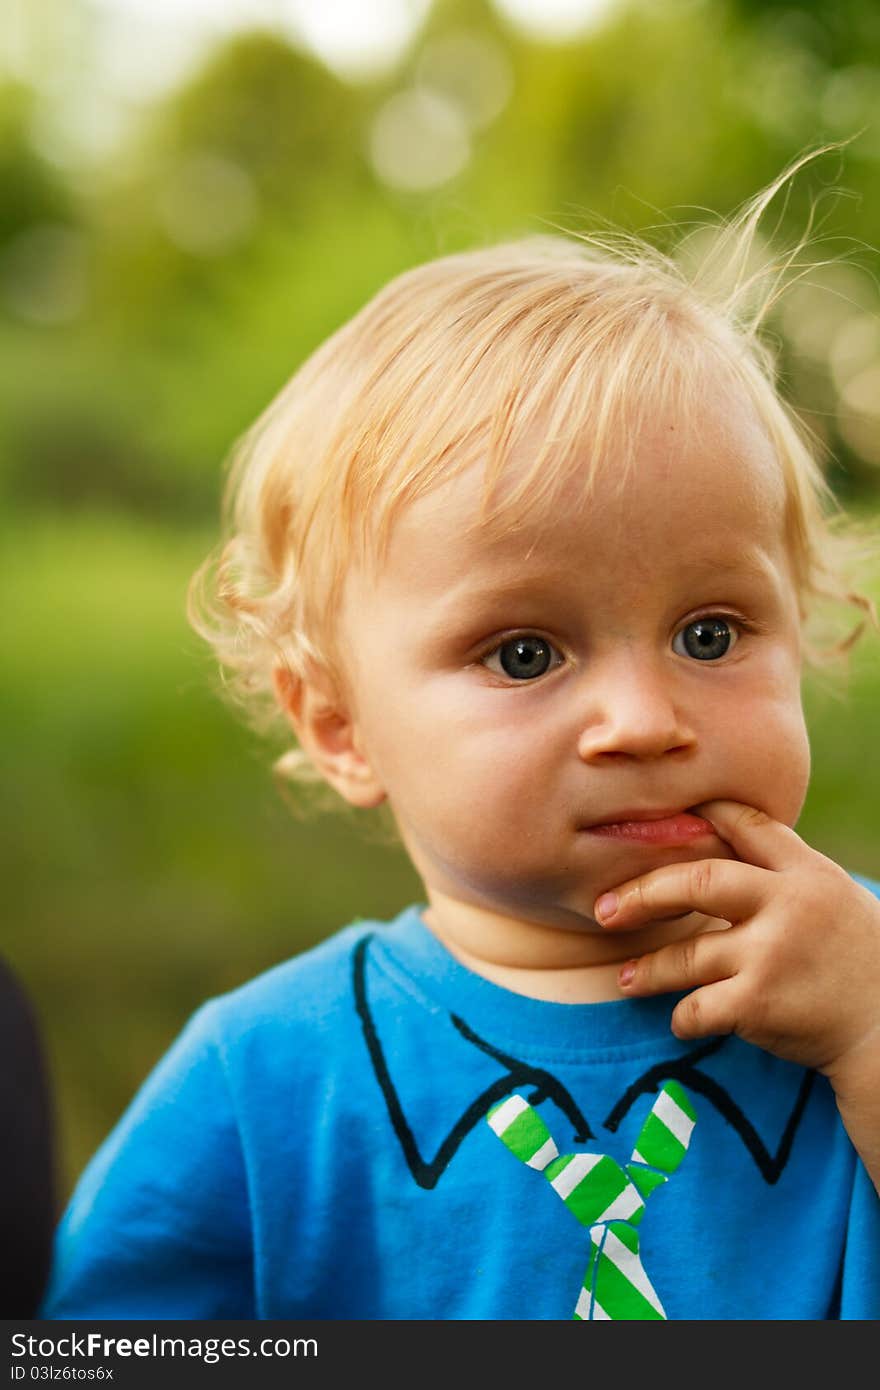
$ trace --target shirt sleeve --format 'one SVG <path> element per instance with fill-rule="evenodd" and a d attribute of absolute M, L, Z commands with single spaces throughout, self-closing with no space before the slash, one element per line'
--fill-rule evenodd
<path fill-rule="evenodd" d="M 56 1233 L 50 1282 L 39 1316 L 46 1319 L 116 1318 L 121 1319 L 254 1318 L 253 1267 L 246 1171 L 239 1132 L 231 1106 L 222 1054 L 215 1038 L 216 1005 L 209 1003 L 198 1011 L 143 1086 L 123 1117 L 84 1171 Z"/>
<path fill-rule="evenodd" d="M 849 1217 L 840 1291 L 840 1318 L 847 1320 L 880 1319 L 880 1199 L 866 1170 L 861 1162 L 857 1160 Z M 880 883 L 861 875 L 853 874 L 854 879 L 880 899 Z"/>

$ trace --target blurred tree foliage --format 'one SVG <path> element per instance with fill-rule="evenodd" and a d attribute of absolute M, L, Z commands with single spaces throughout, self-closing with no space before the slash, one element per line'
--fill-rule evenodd
<path fill-rule="evenodd" d="M 218 464 L 233 440 L 309 350 L 392 272 L 444 250 L 556 223 L 576 229 L 602 218 L 664 238 L 670 219 L 694 220 L 706 208 L 728 213 L 808 145 L 861 132 L 841 162 L 833 158 L 796 182 L 782 216 L 782 232 L 797 234 L 822 183 L 839 177 L 855 198 L 825 202 L 828 234 L 874 245 L 880 238 L 879 134 L 874 121 L 880 89 L 880 22 L 876 8 L 857 4 L 641 3 L 620 6 L 599 30 L 577 41 L 542 45 L 521 37 L 486 1 L 436 0 L 417 43 L 393 73 L 369 84 L 347 85 L 278 36 L 260 32 L 234 37 L 149 116 L 125 145 L 87 178 L 49 163 L 28 140 L 28 109 L 41 95 L 10 87 L 0 99 L 0 169 L 8 191 L 0 217 L 0 345 L 7 388 L 0 411 L 2 485 L 12 499 L 65 503 L 102 499 L 178 518 L 209 513 L 215 502 Z M 385 187 L 368 158 L 371 126 L 390 96 L 432 82 L 429 60 L 439 41 L 462 33 L 481 40 L 510 71 L 510 100 L 495 118 L 470 132 L 470 159 L 453 180 L 420 192 Z M 876 457 L 867 461 L 831 426 L 823 431 L 863 493 L 876 487 Z"/>
<path fill-rule="evenodd" d="M 10 83 L 4 87 L 0 86 L 0 179 L 4 193 L 0 206 L 0 245 L 7 245 L 19 233 L 31 226 L 45 221 L 70 220 L 76 217 L 76 198 L 59 173 L 51 168 L 34 150 L 29 139 L 29 125 L 36 99 L 34 92 L 19 83 Z"/>

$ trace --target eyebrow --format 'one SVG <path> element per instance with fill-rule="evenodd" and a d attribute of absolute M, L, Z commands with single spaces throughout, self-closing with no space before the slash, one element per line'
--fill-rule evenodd
<path fill-rule="evenodd" d="M 735 576 L 745 574 L 755 578 L 765 579 L 773 576 L 773 570 L 770 564 L 760 558 L 757 554 L 745 552 L 734 560 L 720 560 L 715 556 L 700 557 L 682 564 L 681 570 L 682 574 L 699 576 L 713 572 L 718 574 Z"/>
<path fill-rule="evenodd" d="M 483 599 L 486 605 L 530 597 L 540 598 L 542 594 L 554 592 L 569 579 L 567 572 L 561 569 L 533 575 L 526 574 L 505 579 L 496 584 L 478 572 L 473 576 L 466 573 L 448 594 L 456 600 L 463 597 Z M 773 580 L 776 573 L 771 563 L 754 553 L 745 553 L 733 560 L 721 560 L 713 556 L 698 557 L 683 561 L 677 573 L 690 582 L 701 580 L 743 578 L 762 581 Z"/>
<path fill-rule="evenodd" d="M 436 607 L 431 603 L 431 617 L 446 623 L 458 612 L 460 604 L 465 603 L 470 610 L 464 626 L 469 636 L 476 636 L 485 625 L 503 616 L 503 610 L 511 606 L 534 604 L 536 608 L 557 598 L 563 585 L 568 584 L 571 593 L 570 577 L 563 568 L 536 574 L 504 577 L 496 586 L 486 574 L 463 574 L 458 584 L 446 591 Z M 769 558 L 763 559 L 757 552 L 751 551 L 731 559 L 720 560 L 712 556 L 698 556 L 683 563 L 678 572 L 683 584 L 722 585 L 736 582 L 777 586 L 779 577 Z M 722 601 L 723 594 L 705 594 L 705 601 Z"/>

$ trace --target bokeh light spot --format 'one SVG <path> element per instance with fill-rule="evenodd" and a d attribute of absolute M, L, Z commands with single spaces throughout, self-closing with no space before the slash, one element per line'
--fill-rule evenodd
<path fill-rule="evenodd" d="M 600 23 L 618 6 L 619 0 L 494 0 L 495 7 L 518 27 L 534 38 L 552 40 L 564 40 L 586 32 Z"/>
<path fill-rule="evenodd" d="M 198 153 L 180 162 L 171 172 L 161 189 L 158 200 L 158 211 L 161 224 L 169 238 L 182 249 L 196 255 L 215 256 L 231 251 L 250 234 L 257 220 L 257 197 L 250 176 L 240 165 L 225 157 L 210 153 Z"/>
<path fill-rule="evenodd" d="M 376 173 L 388 185 L 401 190 L 420 191 L 437 187 L 453 178 L 467 163 L 471 151 L 467 128 L 462 113 L 445 98 L 424 88 L 405 90 L 393 96 L 381 107 L 374 120 L 370 140 L 370 156 Z"/>
<path fill-rule="evenodd" d="M 417 86 L 442 96 L 461 111 L 470 126 L 477 129 L 487 126 L 499 115 L 509 101 L 513 87 L 513 77 L 511 65 L 500 45 L 489 37 L 474 32 L 458 31 L 429 42 L 422 53 L 417 70 Z"/>

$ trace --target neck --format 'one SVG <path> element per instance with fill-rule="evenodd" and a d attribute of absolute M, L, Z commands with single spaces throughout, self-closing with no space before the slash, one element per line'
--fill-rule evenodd
<path fill-rule="evenodd" d="M 594 1003 L 623 998 L 616 980 L 622 962 L 707 931 L 726 929 L 729 923 L 697 913 L 651 923 L 634 931 L 612 934 L 594 924 L 593 929 L 569 929 L 496 913 L 474 904 L 462 902 L 429 890 L 429 904 L 422 916 L 429 929 L 457 960 L 475 973 L 511 991 L 537 999 L 565 1003 Z"/>

